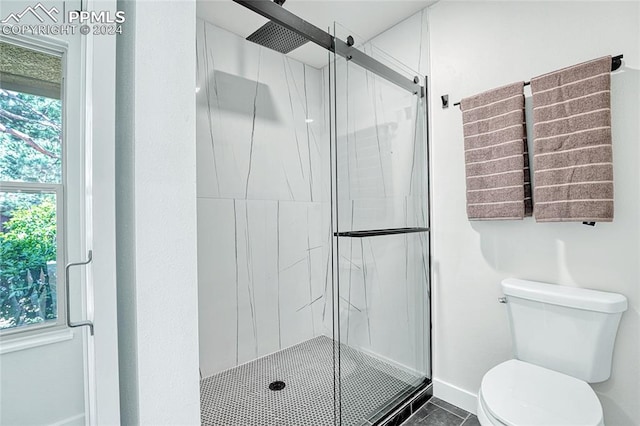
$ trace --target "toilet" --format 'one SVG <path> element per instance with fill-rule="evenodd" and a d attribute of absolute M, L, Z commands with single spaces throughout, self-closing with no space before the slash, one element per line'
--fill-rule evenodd
<path fill-rule="evenodd" d="M 614 342 L 621 316 L 627 308 L 627 298 L 619 294 L 550 284 L 510 278 L 501 283 L 506 303 L 515 351 L 514 358 L 495 366 L 484 375 L 478 392 L 477 415 L 481 425 L 538 426 L 568 426 L 572 425 L 589 426 L 604 425 L 602 406 L 595 393 L 588 384 L 605 381 L 610 377 Z"/>

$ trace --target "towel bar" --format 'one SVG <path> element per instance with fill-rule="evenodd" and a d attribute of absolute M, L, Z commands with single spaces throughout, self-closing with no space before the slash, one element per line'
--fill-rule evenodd
<path fill-rule="evenodd" d="M 623 55 L 621 55 L 623 54 L 612 57 L 612 62 L 611 71 L 615 71 L 621 67 Z M 444 109 L 448 108 L 449 104 L 448 99 L 448 95 L 441 96 L 442 102 L 442 108 Z M 453 103 L 453 106 L 459 106 L 461 102 L 455 102 L 457 103 Z M 526 81 L 524 84 L 525 86 L 530 85 L 530 81 Z M 445 100 L 445 96 L 446 96 L 446 103 Z"/>

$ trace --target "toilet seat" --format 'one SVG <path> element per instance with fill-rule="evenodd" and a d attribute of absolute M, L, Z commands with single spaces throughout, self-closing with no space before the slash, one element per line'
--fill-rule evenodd
<path fill-rule="evenodd" d="M 512 359 L 493 368 L 483 377 L 479 395 L 479 404 L 493 423 L 511 426 L 538 425 L 556 426 L 560 425 L 567 426 L 573 425 L 594 426 L 603 425 L 602 407 L 595 393 L 587 383 L 571 376 L 518 360 Z"/>

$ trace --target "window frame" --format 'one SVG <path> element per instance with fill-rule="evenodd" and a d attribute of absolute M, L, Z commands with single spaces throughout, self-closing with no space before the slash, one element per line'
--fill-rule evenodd
<path fill-rule="evenodd" d="M 46 37 L 37 37 L 21 35 L 4 35 L 0 35 L 0 41 L 60 58 L 61 64 L 61 83 L 60 88 L 61 114 L 61 179 L 59 183 L 4 181 L 0 180 L 0 192 L 14 192 L 32 194 L 55 194 L 56 198 L 56 305 L 57 315 L 56 319 L 22 326 L 0 329 L 0 342 L 7 342 L 19 338 L 24 338 L 67 328 L 66 317 L 68 308 L 67 303 L 67 287 L 65 269 L 68 256 L 66 240 L 67 220 L 66 214 L 67 200 L 66 194 L 67 182 L 68 143 L 67 138 L 69 125 L 68 120 L 67 95 L 66 85 L 68 44 L 62 40 Z"/>

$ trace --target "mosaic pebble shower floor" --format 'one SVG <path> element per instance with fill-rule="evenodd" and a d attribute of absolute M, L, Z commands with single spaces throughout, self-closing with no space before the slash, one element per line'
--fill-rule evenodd
<path fill-rule="evenodd" d="M 201 380 L 201 421 L 203 425 L 230 426 L 234 425 L 253 426 L 289 425 L 294 426 L 310 425 L 321 426 L 334 424 L 334 341 L 326 336 L 320 336 Z M 340 345 L 340 354 L 342 397 L 342 425 L 369 425 L 368 419 L 379 409 L 407 389 L 410 383 L 415 383 L 418 378 L 402 370 L 345 345 Z M 272 391 L 268 386 L 275 381 L 282 381 L 286 384 L 282 390 Z"/>

